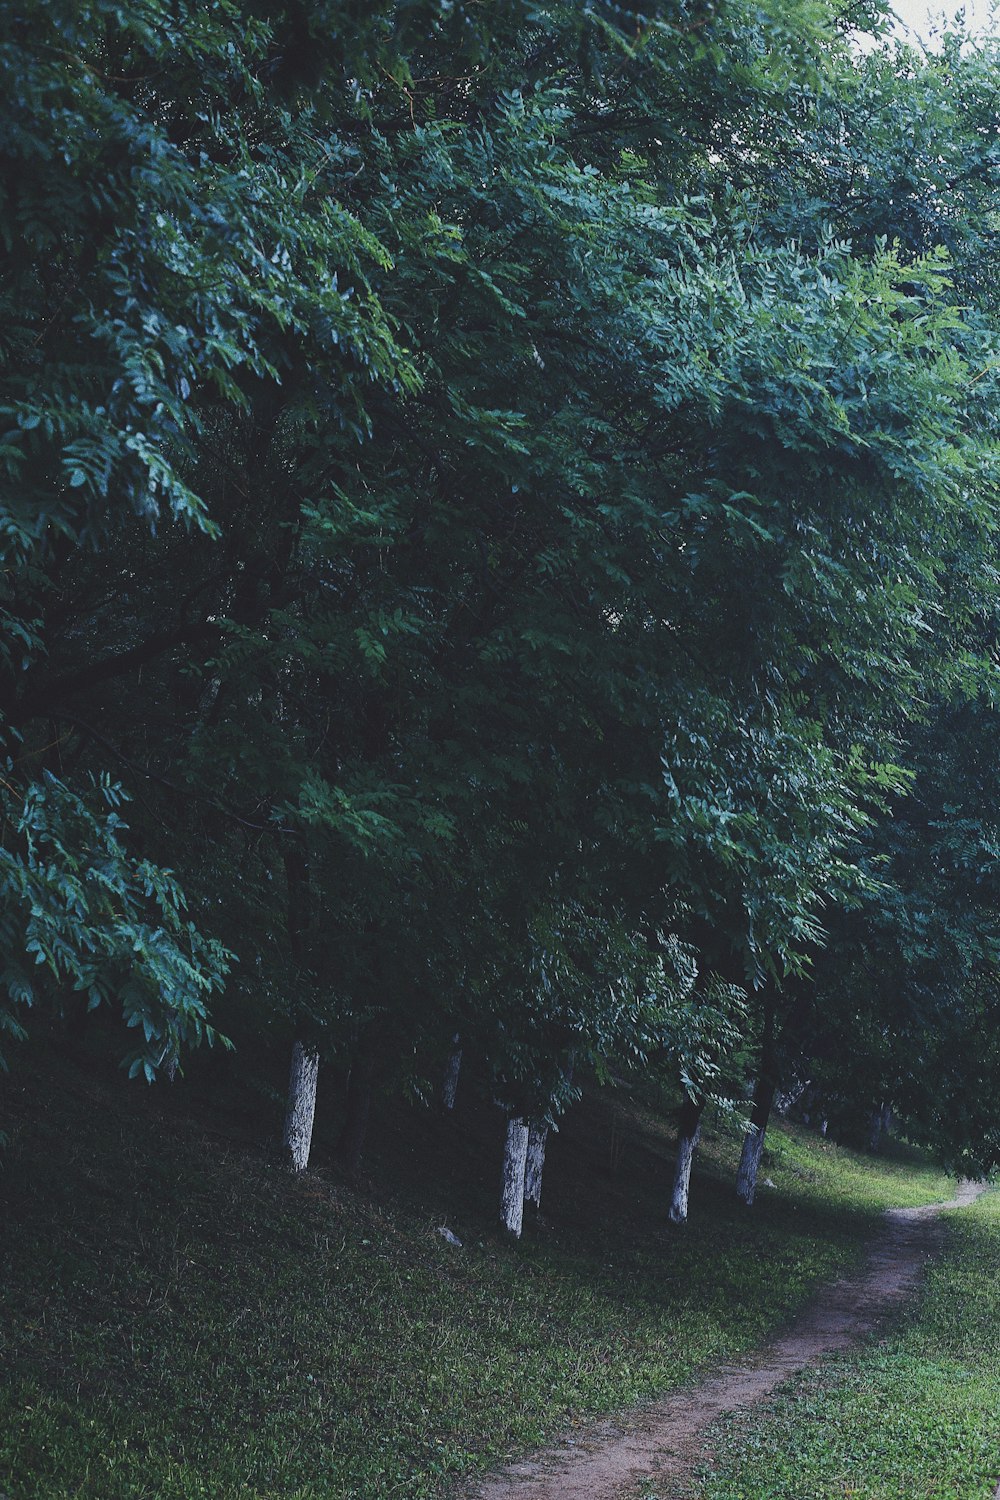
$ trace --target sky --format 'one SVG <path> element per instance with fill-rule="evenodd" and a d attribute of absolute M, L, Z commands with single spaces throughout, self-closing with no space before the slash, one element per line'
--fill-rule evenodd
<path fill-rule="evenodd" d="M 948 0 L 948 4 L 940 0 L 892 0 L 893 7 L 899 19 L 897 30 L 909 29 L 914 39 L 930 40 L 934 20 L 939 22 L 942 14 L 951 18 L 960 7 L 960 0 Z M 1000 15 L 993 16 L 990 0 L 965 0 L 964 9 L 973 29 L 995 35 L 1000 35 Z"/>

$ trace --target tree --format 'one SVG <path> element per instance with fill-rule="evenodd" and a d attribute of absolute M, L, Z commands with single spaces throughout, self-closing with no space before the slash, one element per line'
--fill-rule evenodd
<path fill-rule="evenodd" d="M 323 4 L 132 7 L 91 0 L 17 23 L 2 57 L 10 131 L 0 169 L 10 253 L 3 463 L 19 483 L 6 518 L 7 877 L 25 911 L 41 899 L 26 808 L 47 807 L 51 969 L 78 984 L 88 942 L 118 977 L 143 929 L 139 1016 L 151 1071 L 202 1033 L 231 952 L 240 957 L 216 1013 L 233 1038 L 292 1055 L 287 1147 L 305 1166 L 320 1062 L 350 1069 L 339 1155 L 356 1171 L 372 1102 L 461 1043 L 481 1063 L 478 1082 L 541 1138 L 573 1094 L 565 1073 L 673 1060 L 694 1108 L 731 1048 L 761 1047 L 758 1155 L 781 1052 L 800 1045 L 802 990 L 842 912 L 875 895 L 922 716 L 984 681 L 983 620 L 992 619 L 996 374 L 992 299 L 975 265 L 995 249 L 986 59 L 852 58 L 845 20 L 829 5 L 729 3 L 646 14 L 554 4 L 376 4 L 351 28 Z M 102 810 L 109 761 L 133 793 L 129 853 Z M 127 931 L 95 894 L 98 845 L 130 903 Z M 28 933 L 14 921 L 4 954 L 17 1001 Z M 747 994 L 746 1019 L 704 1029 L 723 992 Z M 900 121 L 924 111 L 913 173 Z M 90 902 L 72 931 L 73 871 Z M 871 128 L 845 123 L 862 100 Z M 877 31 L 881 10 L 850 13 Z"/>

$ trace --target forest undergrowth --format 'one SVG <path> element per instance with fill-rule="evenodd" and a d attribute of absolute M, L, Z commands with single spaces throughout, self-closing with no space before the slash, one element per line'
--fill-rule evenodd
<path fill-rule="evenodd" d="M 63 1055 L 19 1071 L 3 1099 L 3 1306 L 0 1318 L 0 1488 L 19 1500 L 363 1500 L 445 1496 L 457 1476 L 491 1466 L 586 1418 L 664 1391 L 762 1341 L 800 1307 L 817 1284 L 855 1263 L 881 1209 L 947 1197 L 948 1180 L 900 1145 L 878 1161 L 843 1150 L 804 1130 L 780 1126 L 769 1139 L 766 1185 L 749 1213 L 731 1194 L 739 1132 L 724 1119 L 710 1125 L 694 1176 L 691 1221 L 680 1231 L 666 1222 L 674 1125 L 665 1101 L 634 1097 L 628 1085 L 593 1092 L 569 1117 L 550 1148 L 541 1219 L 515 1248 L 491 1230 L 502 1135 L 499 1112 L 466 1100 L 453 1122 L 401 1105 L 379 1117 L 365 1176 L 350 1185 L 330 1165 L 333 1134 L 320 1121 L 315 1170 L 296 1180 L 260 1149 L 261 1097 L 213 1093 L 210 1079 L 143 1090 Z"/>

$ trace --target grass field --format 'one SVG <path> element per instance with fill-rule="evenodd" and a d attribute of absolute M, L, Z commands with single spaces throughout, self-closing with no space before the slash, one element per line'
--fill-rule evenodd
<path fill-rule="evenodd" d="M 873 1163 L 801 1131 L 775 1131 L 764 1169 L 773 1181 L 750 1214 L 733 1200 L 730 1184 L 738 1144 L 730 1128 L 709 1129 L 693 1185 L 691 1223 L 679 1232 L 666 1224 L 673 1128 L 652 1105 L 621 1090 L 596 1092 L 572 1113 L 550 1148 L 543 1197 L 545 1220 L 513 1248 L 492 1232 L 502 1136 L 498 1112 L 467 1104 L 453 1123 L 402 1107 L 379 1118 L 364 1182 L 348 1187 L 328 1165 L 334 1121 L 320 1125 L 315 1171 L 292 1181 L 262 1143 L 280 1122 L 276 1106 L 184 1085 L 146 1089 L 64 1059 L 30 1064 L 19 1058 L 0 1121 L 9 1138 L 0 1173 L 4 1244 L 0 1320 L 0 1490 L 16 1500 L 374 1500 L 419 1500 L 448 1493 L 449 1478 L 487 1466 L 590 1414 L 614 1409 L 686 1380 L 697 1368 L 756 1344 L 800 1306 L 816 1283 L 854 1262 L 879 1210 L 948 1196 L 947 1180 L 914 1157 Z M 814 1492 L 727 1489 L 720 1496 Z M 444 1223 L 464 1242 L 456 1250 L 436 1230 Z M 941 1302 L 939 1337 L 956 1337 Z"/>
<path fill-rule="evenodd" d="M 901 1326 L 859 1352 L 829 1361 L 792 1384 L 767 1411 L 726 1425 L 719 1455 L 719 1469 L 699 1493 L 706 1500 L 891 1500 L 993 1500 L 1000 1478 L 1000 1194 L 990 1194 L 972 1207 L 948 1217 L 945 1255 L 930 1268 L 924 1294 Z"/>

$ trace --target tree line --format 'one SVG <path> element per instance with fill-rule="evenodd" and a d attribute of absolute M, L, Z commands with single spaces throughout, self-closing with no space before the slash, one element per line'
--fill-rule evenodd
<path fill-rule="evenodd" d="M 132 1076 L 174 1077 L 189 1047 L 221 1038 L 291 1055 L 285 1147 L 296 1170 L 306 1167 L 322 1061 L 349 1060 L 341 1155 L 358 1165 L 374 1086 L 451 1100 L 464 1076 L 506 1111 L 503 1221 L 518 1234 L 524 1197 L 538 1205 L 546 1134 L 589 1077 L 642 1068 L 681 1085 L 680 1147 L 671 1214 L 683 1219 L 702 1108 L 755 1082 L 737 1190 L 750 1204 L 774 1095 L 797 1078 L 836 1130 L 891 1104 L 947 1161 L 977 1172 L 998 1159 L 1000 895 L 997 756 L 998 46 L 947 32 L 932 52 L 891 43 L 882 0 L 662 0 L 655 5 L 380 0 L 374 4 L 54 0 L 1 8 L 2 429 L 0 1023 L 9 1060 L 38 1008 L 69 1022 L 94 1009 L 121 1015 Z"/>

